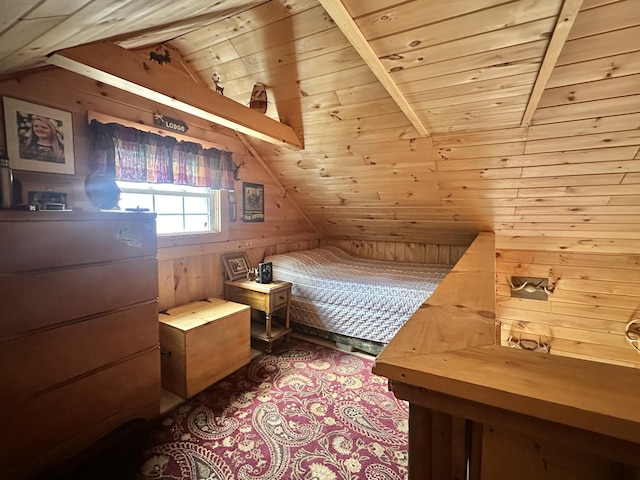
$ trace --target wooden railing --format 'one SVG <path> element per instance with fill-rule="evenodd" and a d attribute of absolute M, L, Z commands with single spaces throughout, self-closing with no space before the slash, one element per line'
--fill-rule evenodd
<path fill-rule="evenodd" d="M 640 459 L 637 454 L 640 442 L 640 372 L 635 369 L 504 347 L 495 344 L 495 259 L 493 234 L 481 233 L 455 267 L 430 298 L 403 327 L 376 359 L 372 372 L 390 379 L 394 395 L 410 402 L 409 453 L 409 479 L 479 478 L 513 478 L 504 472 L 518 471 L 518 479 L 632 478 L 640 472 Z M 552 461 L 560 465 L 561 474 L 545 471 Z"/>

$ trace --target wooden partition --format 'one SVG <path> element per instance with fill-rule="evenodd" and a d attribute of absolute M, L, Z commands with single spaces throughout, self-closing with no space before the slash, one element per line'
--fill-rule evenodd
<path fill-rule="evenodd" d="M 494 344 L 495 263 L 493 234 L 480 234 L 451 272 L 421 309 L 407 322 L 376 360 L 372 371 L 390 379 L 394 395 L 410 402 L 409 449 L 409 480 L 464 478 L 477 479 L 516 478 L 525 480 L 622 479 L 636 480 L 640 474 L 640 460 L 637 455 L 640 438 L 640 415 L 637 404 L 640 393 L 640 372 L 636 369 L 504 347 Z"/>

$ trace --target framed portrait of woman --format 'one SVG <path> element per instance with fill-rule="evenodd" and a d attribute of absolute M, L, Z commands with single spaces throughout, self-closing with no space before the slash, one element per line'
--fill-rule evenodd
<path fill-rule="evenodd" d="M 68 112 L 7 97 L 3 97 L 7 150 L 11 168 L 18 170 L 24 170 L 49 173 L 70 174 L 75 174 L 72 121 L 72 115 Z"/>

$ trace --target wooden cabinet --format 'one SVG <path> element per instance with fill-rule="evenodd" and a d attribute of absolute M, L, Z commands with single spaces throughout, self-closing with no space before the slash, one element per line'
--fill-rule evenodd
<path fill-rule="evenodd" d="M 169 309 L 159 314 L 162 374 L 162 387 L 184 398 L 191 397 L 250 362 L 250 307 L 216 298 L 204 300 Z"/>
<path fill-rule="evenodd" d="M 2 310 L 0 325 L 0 422 L 2 429 L 0 440 L 0 478 L 22 478 L 54 465 L 77 453 L 114 429 L 134 419 L 149 419 L 159 413 L 160 369 L 157 321 L 157 272 L 155 218 L 153 214 L 109 212 L 83 213 L 62 211 L 22 212 L 0 211 L 0 303 Z"/>
<path fill-rule="evenodd" d="M 224 287 L 224 295 L 225 299 L 248 305 L 257 310 L 264 312 L 266 317 L 264 325 L 253 323 L 251 327 L 251 336 L 267 343 L 266 351 L 270 354 L 272 342 L 290 333 L 289 313 L 292 286 L 291 282 L 277 281 L 267 284 L 263 284 L 248 280 L 231 281 L 227 280 Z M 272 314 L 280 309 L 283 313 L 285 321 L 283 326 L 276 327 L 272 325 Z"/>

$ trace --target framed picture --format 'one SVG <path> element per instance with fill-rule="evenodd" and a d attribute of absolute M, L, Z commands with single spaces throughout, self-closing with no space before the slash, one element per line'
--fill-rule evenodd
<path fill-rule="evenodd" d="M 243 222 L 264 222 L 264 186 L 260 184 L 249 183 L 243 182 Z"/>
<path fill-rule="evenodd" d="M 75 174 L 72 122 L 72 117 L 71 113 L 3 96 L 7 150 L 11 168 L 18 170 L 24 170 L 49 173 L 70 174 Z"/>
<path fill-rule="evenodd" d="M 225 272 L 228 278 L 233 281 L 246 278 L 249 270 L 249 262 L 245 251 L 221 255 L 221 257 Z"/>

